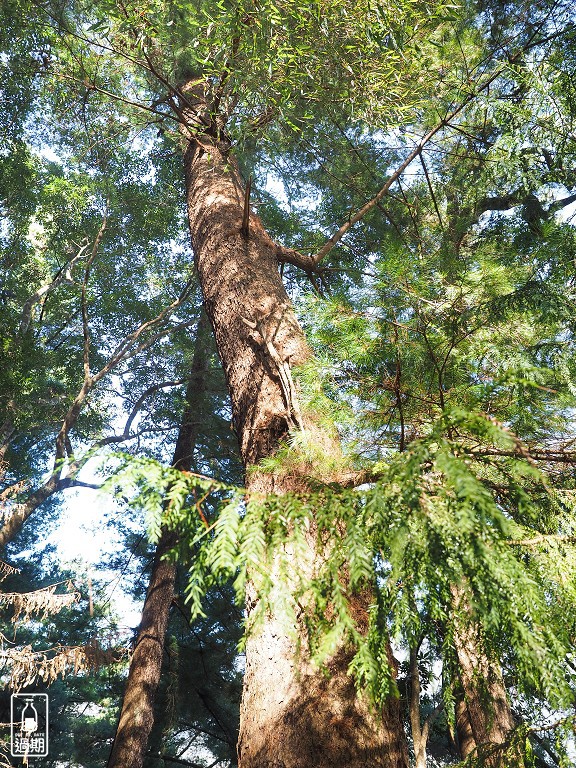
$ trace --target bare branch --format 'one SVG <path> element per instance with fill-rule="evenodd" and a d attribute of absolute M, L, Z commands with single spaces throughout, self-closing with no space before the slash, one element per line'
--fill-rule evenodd
<path fill-rule="evenodd" d="M 521 546 L 533 546 L 544 543 L 555 542 L 576 543 L 576 536 L 556 534 L 542 534 L 531 538 L 518 540 L 512 540 L 508 542 L 511 544 Z"/>
<path fill-rule="evenodd" d="M 365 217 L 389 192 L 394 183 L 398 181 L 405 170 L 422 152 L 428 144 L 442 129 L 451 127 L 450 122 L 456 117 L 471 103 L 490 87 L 492 83 L 505 72 L 510 65 L 517 63 L 528 50 L 547 43 L 561 36 L 572 34 L 576 29 L 576 25 L 572 25 L 565 29 L 542 38 L 536 39 L 537 31 L 523 47 L 514 54 L 508 54 L 506 62 L 501 62 L 499 66 L 463 98 L 460 103 L 447 114 L 420 139 L 404 160 L 390 176 L 380 190 L 354 214 L 350 216 L 326 242 L 314 256 L 307 256 L 293 251 L 285 252 L 282 248 L 278 258 L 307 270 L 313 270 L 338 243 L 342 239 L 349 229 Z"/>
<path fill-rule="evenodd" d="M 128 435 L 130 433 L 130 429 L 134 419 L 145 401 L 151 394 L 162 389 L 179 386 L 187 382 L 187 378 L 178 380 L 159 383 L 152 386 L 145 390 L 134 405 L 125 424 L 124 435 Z"/>
<path fill-rule="evenodd" d="M 84 274 L 81 291 L 81 307 L 83 330 L 83 352 L 84 382 L 90 381 L 90 367 L 89 358 L 90 344 L 89 321 L 87 307 L 87 288 L 92 264 L 95 259 L 107 225 L 108 209 L 108 200 L 106 203 L 106 210 L 103 216 L 101 225 L 94 241 L 90 256 L 87 261 Z"/>
<path fill-rule="evenodd" d="M 528 733 L 538 733 L 553 730 L 557 728 L 567 724 L 571 724 L 573 728 L 576 728 L 576 716 L 572 715 L 560 719 L 550 724 L 543 726 L 533 726 L 528 729 Z"/>
<path fill-rule="evenodd" d="M 76 254 L 57 274 L 52 280 L 39 288 L 30 296 L 22 308 L 20 324 L 17 333 L 17 337 L 22 337 L 27 331 L 30 326 L 33 307 L 43 299 L 45 300 L 48 294 L 55 290 L 60 285 L 64 282 L 73 284 L 72 271 L 77 262 L 83 257 L 89 246 L 87 242 L 80 247 Z"/>
<path fill-rule="evenodd" d="M 69 477 L 65 477 L 67 478 L 59 479 L 56 490 L 59 491 L 76 488 L 84 488 L 94 490 L 101 490 L 104 484 L 90 483 L 79 480 L 75 478 Z"/>
<path fill-rule="evenodd" d="M 504 450 L 492 448 L 467 450 L 462 451 L 468 455 L 479 458 L 492 456 L 497 457 L 504 457 L 523 458 L 532 461 L 559 463 L 570 465 L 576 464 L 576 452 L 570 452 L 551 450 L 529 448 L 523 445 L 522 449 L 518 448 L 515 450 Z"/>
<path fill-rule="evenodd" d="M 127 336 L 118 344 L 109 361 L 93 378 L 95 383 L 100 379 L 121 361 L 135 354 L 134 352 L 129 355 L 126 354 L 130 348 L 145 331 L 149 330 L 159 325 L 163 321 L 178 307 L 185 301 L 189 294 L 194 278 L 190 278 L 178 298 L 159 313 L 156 317 L 141 324 L 137 329 Z M 190 325 L 190 321 L 173 327 L 168 332 Z M 136 352 L 141 351 L 146 348 L 146 344 L 137 348 Z M 160 337 L 158 335 L 152 338 L 156 339 Z"/>
<path fill-rule="evenodd" d="M 438 205 L 434 191 L 429 174 L 424 158 L 423 154 L 421 152 L 419 158 L 423 169 L 427 184 L 430 194 L 437 216 L 441 230 L 444 230 L 443 222 Z"/>

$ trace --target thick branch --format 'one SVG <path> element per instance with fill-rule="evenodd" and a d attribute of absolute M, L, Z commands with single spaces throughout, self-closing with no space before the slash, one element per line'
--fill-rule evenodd
<path fill-rule="evenodd" d="M 551 203 L 547 209 L 540 203 L 533 193 L 521 189 L 502 196 L 485 197 L 477 202 L 475 208 L 475 216 L 477 217 L 488 211 L 505 211 L 523 205 L 530 203 L 538 207 L 538 214 L 542 220 L 546 220 L 559 211 L 575 202 L 576 202 L 576 194 L 572 194 Z"/>
<path fill-rule="evenodd" d="M 465 452 L 474 457 L 506 457 L 523 458 L 528 460 L 544 462 L 561 463 L 572 465 L 576 464 L 576 452 L 569 452 L 528 448 L 524 446 L 515 450 L 504 450 L 492 448 L 470 450 Z"/>

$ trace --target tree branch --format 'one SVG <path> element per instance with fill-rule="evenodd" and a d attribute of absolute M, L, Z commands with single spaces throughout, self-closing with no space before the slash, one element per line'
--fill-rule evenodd
<path fill-rule="evenodd" d="M 82 483 L 74 478 L 93 454 L 94 450 L 88 451 L 82 459 L 69 462 L 66 471 L 66 477 L 59 477 L 64 468 L 67 452 L 66 448 L 69 432 L 76 423 L 87 396 L 96 383 L 115 368 L 121 362 L 148 348 L 161 338 L 176 330 L 189 326 L 193 321 L 187 321 L 157 332 L 134 348 L 132 346 L 145 330 L 156 327 L 171 312 L 186 299 L 192 284 L 192 277 L 184 288 L 179 297 L 153 319 L 142 324 L 120 343 L 106 365 L 95 375 L 84 380 L 83 384 L 66 414 L 55 440 L 55 452 L 51 475 L 46 482 L 34 491 L 23 503 L 14 505 L 9 514 L 3 521 L 0 531 L 0 547 L 4 546 L 15 537 L 22 525 L 37 508 L 58 491 Z M 125 437 L 116 438 L 107 442 L 121 442 Z M 94 255 L 99 241 L 97 236 L 93 250 Z M 95 446 L 100 447 L 106 443 L 106 439 Z M 131 434 L 128 439 L 135 437 Z"/>
<path fill-rule="evenodd" d="M 444 128 L 450 127 L 450 122 L 456 117 L 472 102 L 485 91 L 512 64 L 517 63 L 527 51 L 565 35 L 572 34 L 576 29 L 576 25 L 571 25 L 567 29 L 554 33 L 542 38 L 536 39 L 536 31 L 529 41 L 516 53 L 508 55 L 506 62 L 501 62 L 499 66 L 470 92 L 459 104 L 446 115 L 420 139 L 404 160 L 390 176 L 380 190 L 354 214 L 350 216 L 326 242 L 315 255 L 308 256 L 289 249 L 285 250 L 280 248 L 279 260 L 286 261 L 307 271 L 314 270 L 317 266 L 340 241 L 349 229 L 365 217 L 388 193 L 393 184 L 398 180 L 406 169 L 421 153 L 434 136 Z"/>
<path fill-rule="evenodd" d="M 576 543 L 576 536 L 557 534 L 542 534 L 532 538 L 520 540 L 512 540 L 507 543 L 520 546 L 534 546 L 538 544 L 553 541 L 572 543 Z"/>
<path fill-rule="evenodd" d="M 107 225 L 108 209 L 109 202 L 107 199 L 105 212 L 103 216 L 101 225 L 94 241 L 90 256 L 87 261 L 84 274 L 81 291 L 81 306 L 83 333 L 83 354 L 84 382 L 90 381 L 90 365 L 89 361 L 90 343 L 89 320 L 87 306 L 87 288 L 92 264 L 95 259 Z"/>
<path fill-rule="evenodd" d="M 87 242 L 81 246 L 76 254 L 57 274 L 50 282 L 42 286 L 33 293 L 25 303 L 22 309 L 20 324 L 16 335 L 19 339 L 26 333 L 30 325 L 32 310 L 35 305 L 64 282 L 73 284 L 72 271 L 75 265 L 84 255 L 89 246 Z"/>

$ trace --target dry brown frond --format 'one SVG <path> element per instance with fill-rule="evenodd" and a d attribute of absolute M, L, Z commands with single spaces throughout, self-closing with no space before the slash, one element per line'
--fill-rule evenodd
<path fill-rule="evenodd" d="M 13 622 L 24 621 L 29 621 L 33 614 L 39 614 L 38 618 L 43 618 L 49 615 L 53 615 L 77 602 L 80 598 L 80 593 L 76 591 L 70 591 L 63 594 L 56 594 L 57 584 L 52 586 L 31 592 L 23 593 L 0 593 L 0 607 L 11 605 L 14 609 Z M 68 588 L 73 590 L 73 585 L 68 582 Z"/>
<path fill-rule="evenodd" d="M 0 661 L 5 665 L 5 674 L 10 676 L 4 683 L 11 689 L 17 691 L 33 684 L 40 680 L 49 685 L 59 676 L 76 675 L 97 670 L 101 667 L 120 662 L 127 652 L 125 648 L 104 648 L 94 638 L 83 646 L 59 646 L 43 651 L 34 651 L 31 645 L 18 648 L 0 649 Z"/>
<path fill-rule="evenodd" d="M 1 560 L 0 561 L 0 582 L 9 576 L 18 573 L 20 573 L 20 569 L 16 568 Z"/>

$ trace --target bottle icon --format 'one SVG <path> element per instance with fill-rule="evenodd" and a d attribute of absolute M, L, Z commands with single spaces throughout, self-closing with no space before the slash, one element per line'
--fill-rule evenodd
<path fill-rule="evenodd" d="M 27 735 L 34 733 L 38 728 L 38 714 L 33 704 L 33 698 L 26 698 L 26 704 L 22 712 L 21 723 L 21 731 Z"/>
<path fill-rule="evenodd" d="M 24 764 L 28 764 L 28 758 L 48 757 L 48 719 L 49 715 L 48 706 L 48 695 L 44 693 L 37 693 L 27 692 L 25 693 L 11 694 L 10 701 L 10 754 L 14 757 L 25 757 Z M 2 759 L 0 763 L 5 764 Z"/>

